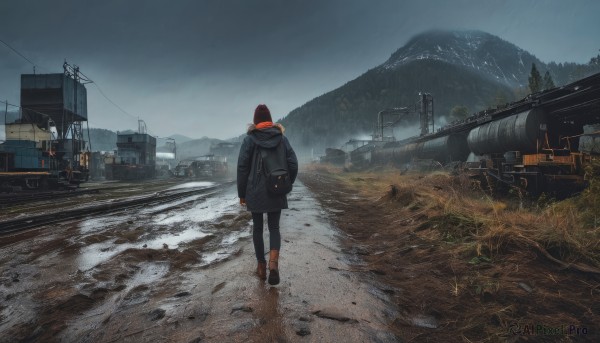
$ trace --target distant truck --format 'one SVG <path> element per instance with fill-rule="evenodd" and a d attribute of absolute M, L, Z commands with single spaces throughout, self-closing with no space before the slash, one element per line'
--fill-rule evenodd
<path fill-rule="evenodd" d="M 191 159 L 182 160 L 175 168 L 174 173 L 176 177 L 182 177 L 206 179 L 215 179 L 224 178 L 227 176 L 228 170 L 227 158 L 223 156 L 217 156 L 211 154 L 203 156 Z"/>

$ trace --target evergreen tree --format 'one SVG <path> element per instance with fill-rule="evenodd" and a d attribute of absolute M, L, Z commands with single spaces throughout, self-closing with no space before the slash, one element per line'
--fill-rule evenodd
<path fill-rule="evenodd" d="M 529 82 L 529 86 L 531 93 L 535 93 L 541 91 L 542 87 L 542 79 L 541 75 L 537 69 L 535 63 L 532 63 L 532 67 L 530 75 L 529 79 L 528 77 Z"/>
<path fill-rule="evenodd" d="M 469 111 L 467 107 L 463 105 L 457 105 L 452 108 L 449 119 L 451 121 L 460 120 L 464 119 L 469 115 Z"/>
<path fill-rule="evenodd" d="M 553 80 L 548 70 L 546 72 L 543 79 L 544 86 L 544 90 L 555 88 L 555 85 Z"/>
<path fill-rule="evenodd" d="M 589 63 L 589 65 L 593 66 L 596 65 L 600 65 L 600 55 L 599 53 L 596 57 L 592 57 Z"/>

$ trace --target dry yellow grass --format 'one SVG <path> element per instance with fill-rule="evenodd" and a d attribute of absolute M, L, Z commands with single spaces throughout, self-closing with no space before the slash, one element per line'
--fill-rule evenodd
<path fill-rule="evenodd" d="M 517 197 L 498 200 L 491 197 L 465 176 L 454 176 L 444 172 L 435 172 L 424 175 L 410 173 L 403 176 L 395 169 L 361 172 L 343 172 L 342 168 L 327 166 L 318 166 L 318 171 L 332 174 L 350 187 L 358 190 L 362 195 L 377 201 L 394 199 L 398 206 L 409 211 L 400 211 L 394 221 L 410 220 L 406 214 L 422 213 L 428 216 L 427 225 L 442 229 L 442 240 L 449 241 L 475 241 L 477 254 L 492 257 L 510 247 L 525 247 L 539 250 L 547 257 L 564 266 L 577 269 L 582 266 L 587 271 L 600 271 L 600 228 L 594 220 L 600 206 L 600 182 L 593 185 L 580 196 L 559 202 L 550 203 L 542 208 L 535 206 L 525 208 L 521 205 L 522 199 Z"/>

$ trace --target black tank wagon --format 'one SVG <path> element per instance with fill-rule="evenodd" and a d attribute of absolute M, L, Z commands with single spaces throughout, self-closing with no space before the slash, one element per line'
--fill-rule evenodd
<path fill-rule="evenodd" d="M 386 142 L 374 142 L 350 152 L 350 163 L 362 166 L 391 164 L 401 166 L 417 159 L 430 159 L 440 163 L 461 162 L 472 175 L 486 181 L 493 180 L 500 184 L 519 187 L 533 193 L 560 189 L 571 191 L 584 186 L 586 177 L 584 167 L 595 156 L 579 151 L 579 139 L 584 133 L 584 126 L 600 123 L 600 72 L 564 86 L 533 94 L 519 101 L 494 109 L 479 112 L 463 120 L 441 128 L 436 131 L 400 141 Z"/>

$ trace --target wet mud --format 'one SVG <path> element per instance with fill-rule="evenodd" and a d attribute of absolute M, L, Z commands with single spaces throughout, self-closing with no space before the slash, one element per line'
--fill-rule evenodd
<path fill-rule="evenodd" d="M 4 237 L 0 241 L 0 342 L 130 342 L 153 341 L 194 342 L 286 342 L 363 341 L 396 342 L 398 338 L 390 327 L 398 313 L 389 293 L 372 284 L 352 268 L 361 258 L 339 245 L 346 233 L 337 230 L 331 221 L 330 212 L 322 208 L 308 189 L 298 182 L 289 198 L 290 209 L 283 212 L 281 223 L 282 245 L 280 260 L 281 284 L 272 287 L 254 275 L 256 264 L 251 238 L 251 215 L 239 206 L 234 185 L 226 187 L 217 192 L 179 201 L 50 226 Z M 264 237 L 268 243 L 268 230 Z"/>

